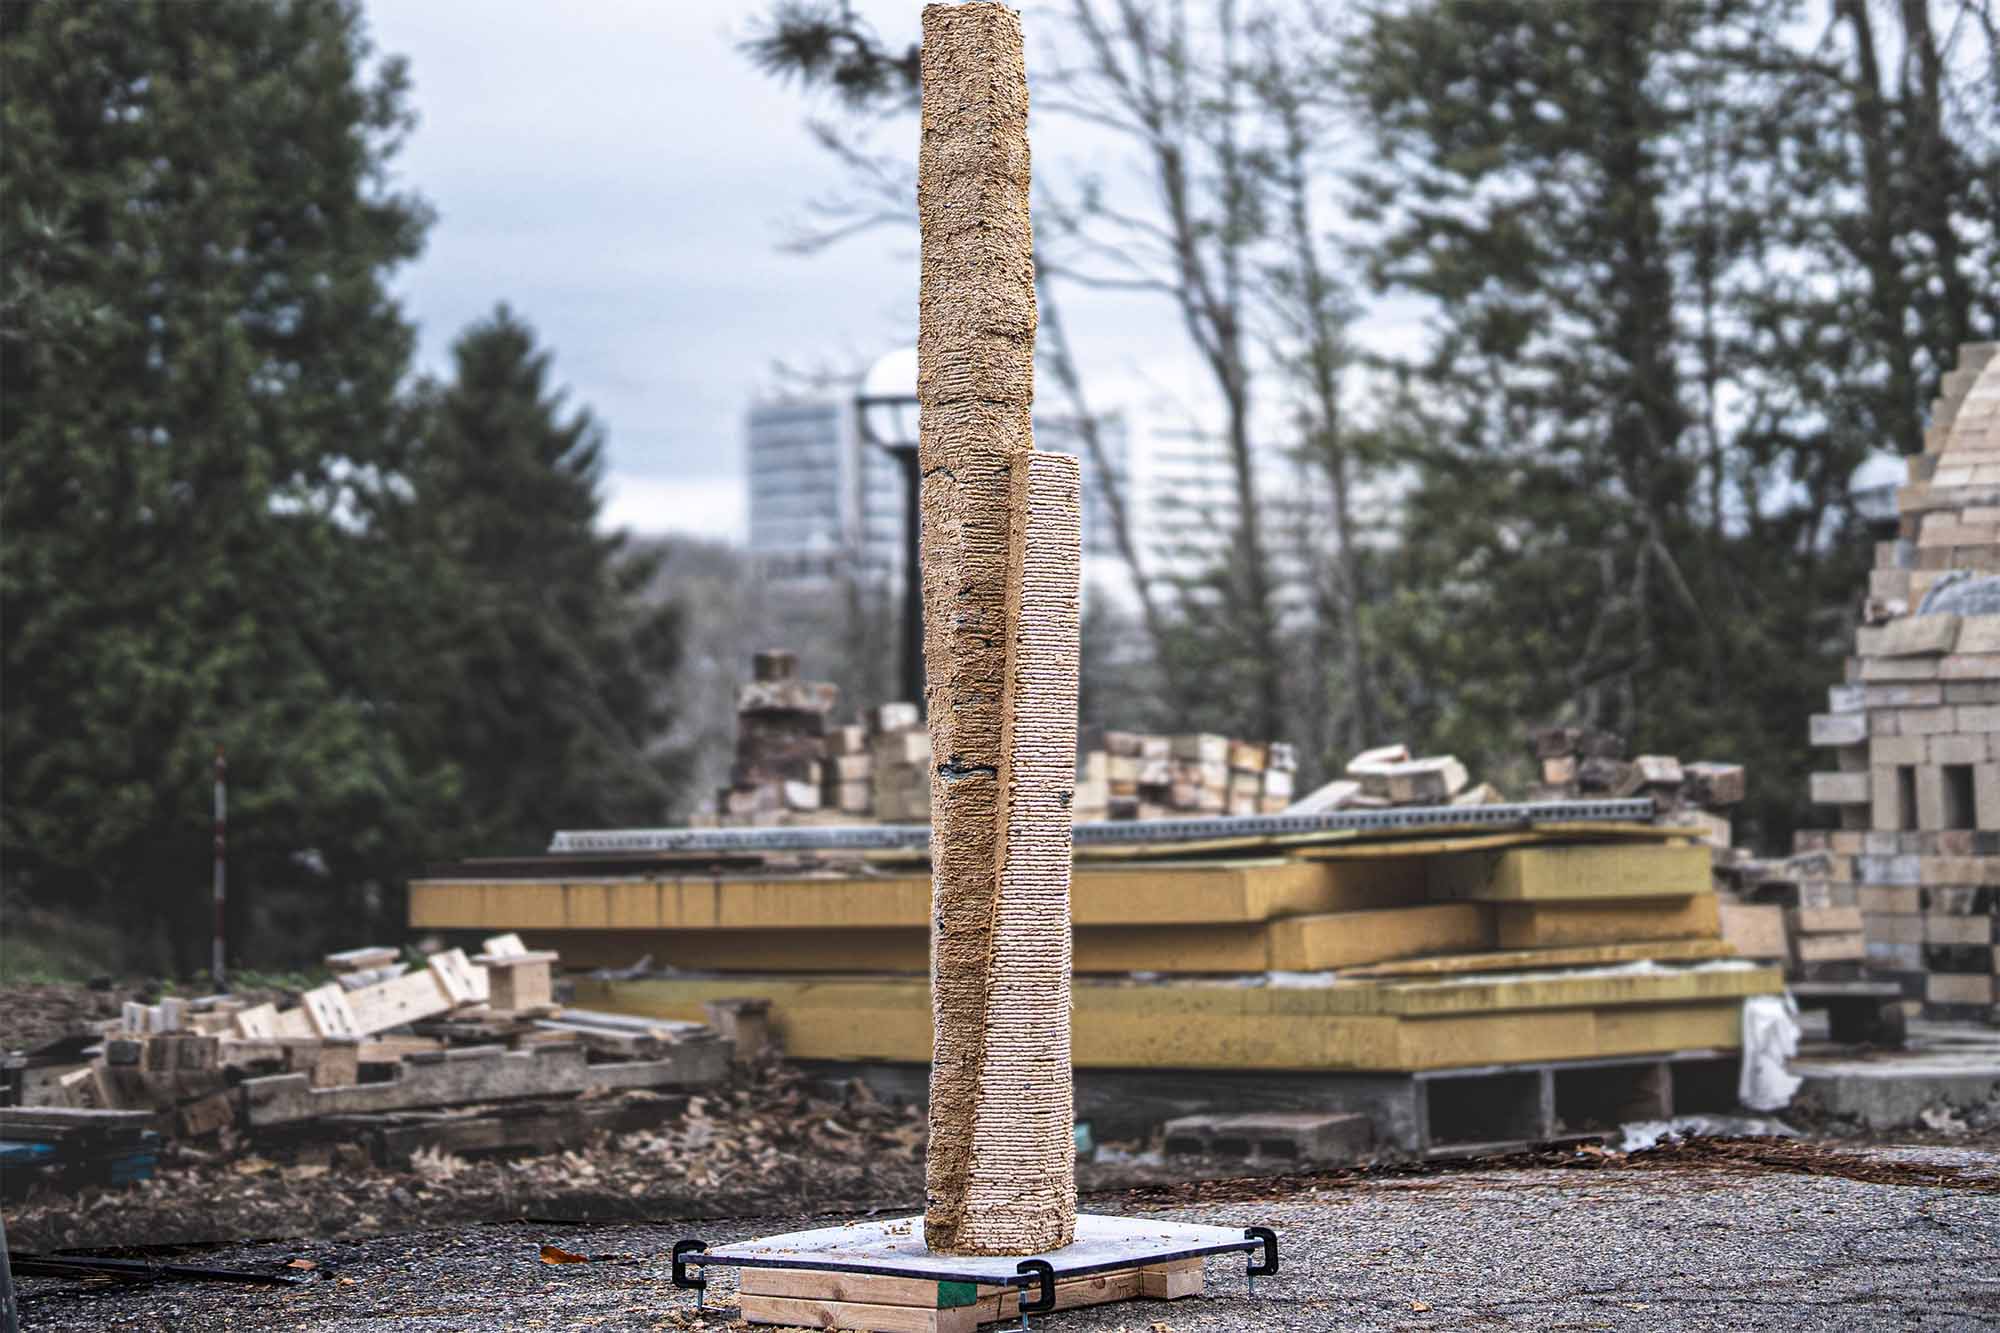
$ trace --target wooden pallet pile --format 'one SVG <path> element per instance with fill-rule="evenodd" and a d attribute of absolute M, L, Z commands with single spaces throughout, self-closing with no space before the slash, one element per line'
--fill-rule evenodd
<path fill-rule="evenodd" d="M 737 742 L 730 784 L 717 792 L 711 807 L 698 811 L 691 821 L 696 827 L 925 822 L 929 816 L 929 736 L 916 703 L 894 702 L 878 705 L 852 724 L 833 722 L 839 692 L 833 684 L 799 680 L 795 655 L 778 649 L 755 654 L 754 679 L 739 688 Z"/>
<path fill-rule="evenodd" d="M 917 704 L 905 700 L 880 704 L 846 725 L 831 720 L 839 693 L 831 684 L 799 681 L 794 655 L 776 650 L 756 654 L 753 679 L 739 690 L 737 750 L 730 783 L 690 821 L 694 827 L 928 822 L 930 815 L 931 739 Z M 1279 813 L 1293 803 L 1297 757 L 1284 742 L 1254 742 L 1203 733 L 1173 735 L 1109 732 L 1081 752 L 1073 812 L 1077 821 Z M 1355 808 L 1396 803 L 1364 792 L 1356 784 Z"/>
<path fill-rule="evenodd" d="M 1908 459 L 1909 483 L 1898 489 L 1899 535 L 1880 544 L 1845 681 L 1829 690 L 1829 711 L 1812 718 L 1812 742 L 1831 751 L 1834 766 L 1810 778 L 1812 800 L 1837 814 L 1839 829 L 1801 834 L 1796 850 L 1829 858 L 1827 907 L 1857 911 L 1869 970 L 1900 985 L 1911 1009 L 1942 1016 L 1986 1017 L 2000 999 L 2000 673 L 2000 360 L 1993 343 L 1961 347 L 1958 368 L 1946 376 L 1927 431 L 1925 452 Z"/>
<path fill-rule="evenodd" d="M 1741 962 L 1722 938 L 1711 851 L 1695 829 L 1655 825 L 1575 825 L 1459 835 L 1224 839 L 1213 845 L 1082 849 L 1072 883 L 1076 1062 L 1079 1067 L 1414 1071 L 1507 1060 L 1591 1059 L 1653 1051 L 1737 1047 L 1741 998 L 1780 989 L 1778 972 Z M 706 1004 L 736 996 L 767 1001 L 774 1035 L 794 1058 L 918 1062 L 930 1058 L 928 982 L 931 879 L 922 857 L 887 855 L 805 873 L 672 865 L 592 879 L 565 865 L 548 874 L 446 876 L 411 885 L 411 923 L 421 928 L 518 928 L 527 940 L 582 962 L 622 963 L 645 953 L 685 976 L 578 983 L 580 1003 L 652 1016 L 697 1020 Z"/>
<path fill-rule="evenodd" d="M 1252 742 L 1209 733 L 1166 735 L 1114 731 L 1103 733 L 1101 743 L 1085 747 L 1073 809 L 1077 820 L 1119 820 L 1274 813 L 1290 802 L 1297 763 L 1293 748 L 1281 742 Z"/>
<path fill-rule="evenodd" d="M 296 1006 L 248 1005 L 226 996 L 126 1005 L 122 1016 L 21 1073 L 16 1091 L 42 1123 L 91 1127 L 108 1115 L 137 1116 L 166 1139 L 229 1143 L 248 1135 L 311 1130 L 352 1138 L 367 1127 L 358 1118 L 479 1107 L 481 1112 L 430 1115 L 436 1143 L 531 1148 L 618 1113 L 568 1115 L 560 1104 L 585 1093 L 679 1089 L 716 1083 L 727 1075 L 733 1048 L 705 1023 L 650 1020 L 557 1007 L 553 999 L 554 950 L 529 950 L 511 933 L 490 938 L 475 960 L 456 948 L 432 955 L 420 968 L 403 963 L 394 949 L 359 949 L 328 956 L 335 981 L 302 993 Z M 405 1150 L 422 1137 L 409 1123 L 383 1140 Z"/>
<path fill-rule="evenodd" d="M 1530 795 L 1535 801 L 1646 796 L 1662 811 L 1676 816 L 1675 822 L 1702 830 L 1712 845 L 1730 846 L 1729 811 L 1745 798 L 1747 777 L 1741 765 L 1714 761 L 1683 761 L 1676 756 L 1651 754 L 1628 757 L 1625 738 L 1607 730 L 1573 726 L 1548 726 L 1531 733 L 1532 753 L 1539 766 L 1540 783 Z"/>
<path fill-rule="evenodd" d="M 1475 805 L 1500 803 L 1505 797 L 1489 783 L 1471 785 L 1468 770 L 1454 755 L 1413 756 L 1407 746 L 1399 743 L 1366 750 L 1349 761 L 1341 778 L 1334 779 L 1283 808 L 1285 813 L 1314 814 L 1340 810 L 1382 809 L 1400 806 Z"/>
<path fill-rule="evenodd" d="M 1726 887 L 1722 907 L 1725 936 L 1742 956 L 1771 960 L 1785 966 L 1789 978 L 1802 982 L 1827 983 L 1864 980 L 1866 952 L 1862 914 L 1854 904 L 1852 886 L 1838 884 L 1832 877 L 1838 866 L 1827 852 L 1807 852 L 1776 860 L 1741 858 L 1719 869 Z"/>
<path fill-rule="evenodd" d="M 151 1178 L 162 1139 L 145 1113 L 116 1110 L 0 1107 L 0 1198 L 18 1199 L 40 1184 L 70 1190 L 89 1185 L 125 1185 Z"/>

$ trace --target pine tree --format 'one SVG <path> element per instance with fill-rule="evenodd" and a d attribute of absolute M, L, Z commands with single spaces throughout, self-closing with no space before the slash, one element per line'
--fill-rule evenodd
<path fill-rule="evenodd" d="M 671 722 L 668 687 L 679 658 L 680 624 L 675 607 L 642 597 L 659 561 L 627 552 L 622 536 L 598 533 L 604 436 L 588 410 L 565 411 L 563 394 L 549 387 L 550 353 L 538 348 L 532 330 L 504 306 L 457 339 L 452 383 L 425 389 L 423 443 L 408 474 L 414 498 L 389 525 L 401 546 L 434 574 L 422 581 L 433 600 L 420 654 L 435 670 L 428 696 L 412 711 L 425 730 L 411 739 L 412 750 L 457 766 L 461 785 L 452 841 L 463 852 L 539 851 L 556 828 L 659 823 L 677 791 L 685 757 L 658 748 Z"/>
<path fill-rule="evenodd" d="M 74 4 L 29 0 L 0 7 L 0 78 L 5 84 L 0 190 L 10 253 L 0 297 L 0 611 L 7 704 L 0 722 L 0 849 L 8 887 L 42 901 L 112 913 L 171 938 L 188 964 L 205 934 L 210 753 L 225 742 L 234 780 L 232 867 L 237 890 L 314 878 L 314 863 L 336 884 L 358 885 L 406 860 L 440 788 L 434 774 L 409 767 L 373 700 L 394 670 L 393 578 L 360 518 L 399 457 L 397 390 L 412 337 L 384 283 L 389 269 L 417 254 L 428 218 L 421 203 L 386 190 L 382 173 L 408 123 L 401 62 L 372 63 L 356 3 L 334 0 L 263 4 Z"/>
<path fill-rule="evenodd" d="M 1746 760 L 1755 770 L 1752 834 L 1777 847 L 1805 807 L 1806 719 L 1841 675 L 1842 619 L 1863 588 L 1868 538 L 1848 487 L 1869 452 L 1918 438 L 1913 376 L 1990 313 L 1946 300 L 1934 319 L 1894 290 L 1955 284 L 1867 257 L 1925 253 L 1934 220 L 1888 204 L 1869 179 L 1871 155 L 1906 158 L 1898 146 L 1843 129 L 1868 80 L 1792 43 L 1798 8 L 1786 0 L 1480 0 L 1423 0 L 1376 11 L 1346 73 L 1376 135 L 1377 158 L 1364 183 L 1380 234 L 1370 260 L 1379 287 L 1428 298 L 1436 337 L 1410 374 L 1402 418 L 1419 444 L 1393 577 L 1402 590 L 1384 623 L 1407 724 L 1431 744 L 1492 763 L 1517 751 L 1521 725 L 1563 714 L 1626 732 L 1640 747 Z M 1937 209 L 1968 218 L 1990 208 L 1961 165 L 1993 158 L 1989 143 L 1938 154 L 1964 188 Z M 1967 228 L 1969 251 L 1990 229 Z"/>

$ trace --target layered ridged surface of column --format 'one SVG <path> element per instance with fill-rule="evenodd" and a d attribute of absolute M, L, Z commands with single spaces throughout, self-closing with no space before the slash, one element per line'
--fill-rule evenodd
<path fill-rule="evenodd" d="M 925 1239 L 938 1252 L 1005 1254 L 1055 1249 L 1073 1238 L 1075 1213 L 1070 1091 L 1068 898 L 1075 739 L 1079 494 L 1075 460 L 1033 453 L 1031 420 L 1036 313 L 1028 193 L 1027 97 L 1019 16 L 999 5 L 930 6 L 924 12 L 923 105 L 918 194 L 923 233 L 918 375 L 927 700 L 932 741 L 933 1015 L 935 1033 Z"/>

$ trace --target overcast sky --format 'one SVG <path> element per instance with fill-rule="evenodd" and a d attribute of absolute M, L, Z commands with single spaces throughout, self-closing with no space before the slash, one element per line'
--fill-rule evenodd
<path fill-rule="evenodd" d="M 368 0 L 368 22 L 377 49 L 409 58 L 419 122 L 396 163 L 400 182 L 424 195 L 439 213 L 425 253 L 397 283 L 420 333 L 423 366 L 442 372 L 456 332 L 505 299 L 555 352 L 555 375 L 605 422 L 610 440 L 606 520 L 645 532 L 683 531 L 739 538 L 743 533 L 742 415 L 756 393 L 777 383 L 771 365 L 858 366 L 914 338 L 917 265 L 913 230 L 866 235 L 815 257 L 786 254 L 778 246 L 812 199 L 840 188 L 842 172 L 807 136 L 808 100 L 753 70 L 734 46 L 763 4 L 744 0 Z M 1194 378 L 1173 311 L 1151 298 L 1088 297 L 1063 307 L 1080 358 L 1096 384 L 1130 394 L 1135 380 L 1170 389 Z M 1059 119 L 1038 116 L 1031 126 L 1037 171 L 1118 170 L 1117 145 Z M 915 40 L 922 0 L 863 0 L 861 7 L 892 44 Z M 887 125 L 878 141 L 886 151 L 903 135 L 914 158 L 917 128 L 911 116 Z"/>
<path fill-rule="evenodd" d="M 753 70 L 735 47 L 765 0 L 365 0 L 375 46 L 410 59 L 419 123 L 395 164 L 402 184 L 424 195 L 439 213 L 424 256 L 401 272 L 397 285 L 420 332 L 424 368 L 444 372 L 455 334 L 504 299 L 531 322 L 554 353 L 557 379 L 604 421 L 610 441 L 605 521 L 646 533 L 687 532 L 740 539 L 745 531 L 742 420 L 753 397 L 779 384 L 772 365 L 855 368 L 915 339 L 917 272 L 915 231 L 905 228 L 858 237 L 815 257 L 783 253 L 779 243 L 805 218 L 808 202 L 842 188 L 842 170 L 810 140 L 804 121 L 821 106 Z M 1063 318 L 1099 409 L 1162 391 L 1189 405 L 1202 382 L 1172 309 L 1154 298 L 1066 295 Z M 1036 173 L 1133 179 L 1124 149 L 1101 132 L 1030 111 Z M 1377 350 L 1408 351 L 1421 341 L 1421 309 L 1408 302 L 1373 302 L 1352 334 Z M 923 0 L 859 0 L 858 7 L 893 46 L 916 39 Z M 876 146 L 917 152 L 914 116 L 884 124 Z M 1856 481 L 1860 485 L 1900 470 L 1892 458 Z M 1028 50 L 1032 80 L 1041 39 L 1031 21 Z"/>

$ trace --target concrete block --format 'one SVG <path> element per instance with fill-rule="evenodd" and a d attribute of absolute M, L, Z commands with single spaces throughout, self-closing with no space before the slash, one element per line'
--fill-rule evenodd
<path fill-rule="evenodd" d="M 1831 934 L 1801 935 L 1792 940 L 1795 960 L 1801 964 L 1860 960 L 1866 957 L 1866 940 L 1861 932 Z"/>
<path fill-rule="evenodd" d="M 1916 803 L 1919 830 L 1941 830 L 1949 827 L 1943 774 L 1940 768 L 1924 764 L 1915 770 Z"/>
<path fill-rule="evenodd" d="M 1945 682 L 1971 682 L 1991 680 L 2000 676 L 2000 654 L 1986 653 L 1953 653 L 1937 660 L 1938 667 L 1937 678 Z"/>
<path fill-rule="evenodd" d="M 1959 724 L 1959 713 L 1969 710 L 1940 706 L 1907 708 L 1901 711 L 1899 722 L 1901 735 L 1920 735 L 1943 734 L 1969 728 L 1961 728 Z"/>
<path fill-rule="evenodd" d="M 1923 917 L 1926 944 L 1989 946 L 1993 943 L 1994 918 L 1989 915 L 1949 915 L 1932 913 Z"/>
<path fill-rule="evenodd" d="M 1870 769 L 1870 815 L 1872 824 L 1878 829 L 1898 827 L 1902 821 L 1900 788 L 1896 766 L 1880 765 Z"/>
<path fill-rule="evenodd" d="M 1867 855 L 1855 858 L 1855 872 L 1863 884 L 1887 885 L 1916 885 L 1921 883 L 1921 859 L 1913 854 Z"/>
<path fill-rule="evenodd" d="M 1921 943 L 1906 943 L 1873 939 L 1864 936 L 1866 943 L 1866 962 L 1869 968 L 1877 971 L 1923 973 L 1923 947 Z"/>
<path fill-rule="evenodd" d="M 1928 761 L 1927 739 L 1922 736 L 1876 736 L 1869 740 L 1869 763 L 1875 767 L 1919 764 Z M 1892 823 L 1881 827 L 1893 827 Z"/>
<path fill-rule="evenodd" d="M 1353 1161 L 1373 1147 L 1373 1130 L 1369 1116 L 1355 1112 L 1270 1111 L 1222 1115 L 1181 1116 L 1167 1122 L 1163 1128 L 1165 1152 L 1169 1155 L 1199 1155 L 1264 1160 L 1277 1159 L 1305 1162 Z"/>
<path fill-rule="evenodd" d="M 1962 617 L 1959 636 L 1955 648 L 1958 653 L 2000 654 L 2000 615 L 1967 615 Z"/>
<path fill-rule="evenodd" d="M 1870 710 L 1887 708 L 1904 709 L 1936 707 L 1942 702 L 1942 688 L 1937 683 L 1924 684 L 1883 684 L 1862 686 L 1864 706 Z"/>
<path fill-rule="evenodd" d="M 2000 705 L 1960 705 L 1951 710 L 1955 717 L 1954 730 L 1964 733 L 1989 734 L 2000 732 Z"/>
<path fill-rule="evenodd" d="M 1791 927 L 1795 932 L 1807 934 L 1855 933 L 1863 929 L 1862 913 L 1858 907 L 1801 907 L 1791 910 L 1789 916 Z"/>
<path fill-rule="evenodd" d="M 1984 974 L 1960 974 L 1932 973 L 1927 981 L 1925 998 L 1928 1004 L 1979 1007 L 1990 1006 L 1994 1001 L 1994 978 Z"/>
<path fill-rule="evenodd" d="M 1983 762 L 1990 756 L 1988 735 L 1958 733 L 1947 735 L 1935 735 L 1927 738 L 1928 762 L 1935 764 L 1969 765 Z"/>
<path fill-rule="evenodd" d="M 1936 855 L 1920 857 L 1922 882 L 1928 886 L 1960 885 L 1969 886 L 2000 884 L 2000 857 L 1984 857 L 1969 855 Z"/>
<path fill-rule="evenodd" d="M 1941 675 L 1940 659 L 1932 657 L 1881 657 L 1860 659 L 1858 678 L 1865 683 L 1927 681 L 1937 681 Z"/>
<path fill-rule="evenodd" d="M 1957 643 L 1959 632 L 1959 616 L 1934 614 L 1909 616 L 1896 619 L 1881 628 L 1874 644 L 1876 652 L 1884 656 L 1940 655 L 1951 652 Z"/>
<path fill-rule="evenodd" d="M 1882 914 L 1913 914 L 1921 911 L 1921 890 L 1915 886 L 1879 886 L 1863 885 L 1858 890 L 1859 908 L 1869 918 Z"/>
<path fill-rule="evenodd" d="M 1863 933 L 1868 941 L 1904 945 L 1920 945 L 1925 942 L 1924 917 L 1919 914 L 1883 914 L 1871 914 L 1864 918 Z"/>
<path fill-rule="evenodd" d="M 1810 774 L 1810 798 L 1813 803 L 1825 805 L 1851 805 L 1868 804 L 1870 800 L 1870 779 L 1867 773 L 1821 773 Z"/>

